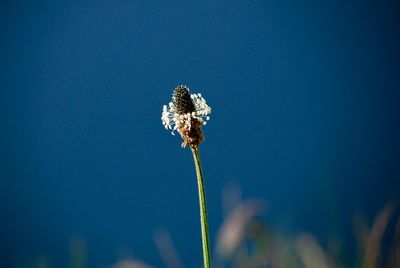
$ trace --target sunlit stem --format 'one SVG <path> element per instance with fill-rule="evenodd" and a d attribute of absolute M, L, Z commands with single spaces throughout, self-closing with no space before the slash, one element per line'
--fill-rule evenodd
<path fill-rule="evenodd" d="M 207 215 L 206 200 L 204 187 L 203 176 L 198 148 L 197 146 L 190 146 L 193 156 L 195 164 L 198 186 L 199 199 L 200 209 L 200 218 L 201 226 L 202 242 L 203 250 L 204 268 L 211 268 L 210 247 L 209 241 L 208 222 Z"/>

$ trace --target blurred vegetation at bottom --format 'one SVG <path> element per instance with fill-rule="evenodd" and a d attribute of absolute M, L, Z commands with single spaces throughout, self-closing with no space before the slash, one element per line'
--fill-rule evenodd
<path fill-rule="evenodd" d="M 340 239 L 332 238 L 325 247 L 320 244 L 316 237 L 309 233 L 303 233 L 296 235 L 290 235 L 272 231 L 266 221 L 262 219 L 263 211 L 263 204 L 260 200 L 252 199 L 242 201 L 238 192 L 232 189 L 223 195 L 223 206 L 225 217 L 216 238 L 213 257 L 213 267 L 218 268 L 230 267 L 235 268 L 353 268 L 400 268 L 400 217 L 396 215 L 394 202 L 389 203 L 378 212 L 373 222 L 369 224 L 360 216 L 354 217 L 354 224 L 356 252 L 354 260 L 347 261 L 345 265 Z M 173 240 L 167 230 L 161 229 L 154 233 L 154 241 L 165 266 L 169 268 L 201 267 L 201 263 L 184 264 L 173 244 Z M 73 239 L 70 246 L 70 268 L 87 268 L 85 241 L 80 239 Z M 150 268 L 155 266 L 132 258 L 128 258 L 120 260 L 108 267 L 115 268 Z M 40 258 L 33 264 L 24 264 L 17 267 L 28 267 L 47 268 L 58 267 L 49 264 L 45 258 Z"/>

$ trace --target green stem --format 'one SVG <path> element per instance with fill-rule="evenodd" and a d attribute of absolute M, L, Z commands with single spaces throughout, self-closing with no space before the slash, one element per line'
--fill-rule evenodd
<path fill-rule="evenodd" d="M 205 193 L 204 187 L 203 176 L 198 148 L 197 146 L 190 146 L 193 156 L 195 164 L 198 186 L 199 199 L 200 209 L 200 220 L 201 224 L 202 244 L 203 248 L 204 268 L 211 268 L 210 248 L 209 239 L 208 224 L 207 213 Z"/>

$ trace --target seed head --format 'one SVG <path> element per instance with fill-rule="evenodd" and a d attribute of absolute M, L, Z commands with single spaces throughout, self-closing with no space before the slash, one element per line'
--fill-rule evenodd
<path fill-rule="evenodd" d="M 180 84 L 173 92 L 172 100 L 168 105 L 164 105 L 161 120 L 166 129 L 171 129 L 173 136 L 176 129 L 183 139 L 182 147 L 188 146 L 197 147 L 204 139 L 201 128 L 201 126 L 206 124 L 210 117 L 208 116 L 211 112 L 211 108 L 207 104 L 204 98 L 199 94 L 190 94 L 189 87 Z"/>
<path fill-rule="evenodd" d="M 175 105 L 177 113 L 181 114 L 185 114 L 195 112 L 195 106 L 192 98 L 187 87 L 182 85 L 177 87 L 174 91 L 173 96 L 173 101 Z"/>

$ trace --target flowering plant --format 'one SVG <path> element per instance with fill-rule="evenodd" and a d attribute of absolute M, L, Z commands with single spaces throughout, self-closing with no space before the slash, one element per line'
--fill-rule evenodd
<path fill-rule="evenodd" d="M 198 186 L 199 196 L 200 216 L 204 265 L 205 268 L 210 268 L 211 266 L 208 227 L 207 212 L 204 187 L 203 174 L 200 161 L 200 157 L 198 147 L 200 143 L 204 141 L 204 138 L 201 127 L 206 124 L 210 117 L 211 109 L 207 104 L 201 94 L 190 94 L 189 87 L 180 84 L 173 92 L 172 100 L 168 105 L 164 105 L 163 108 L 161 120 L 165 128 L 172 130 L 173 136 L 175 130 L 180 134 L 183 140 L 182 147 L 185 148 L 188 144 L 192 152 L 195 164 Z"/>

